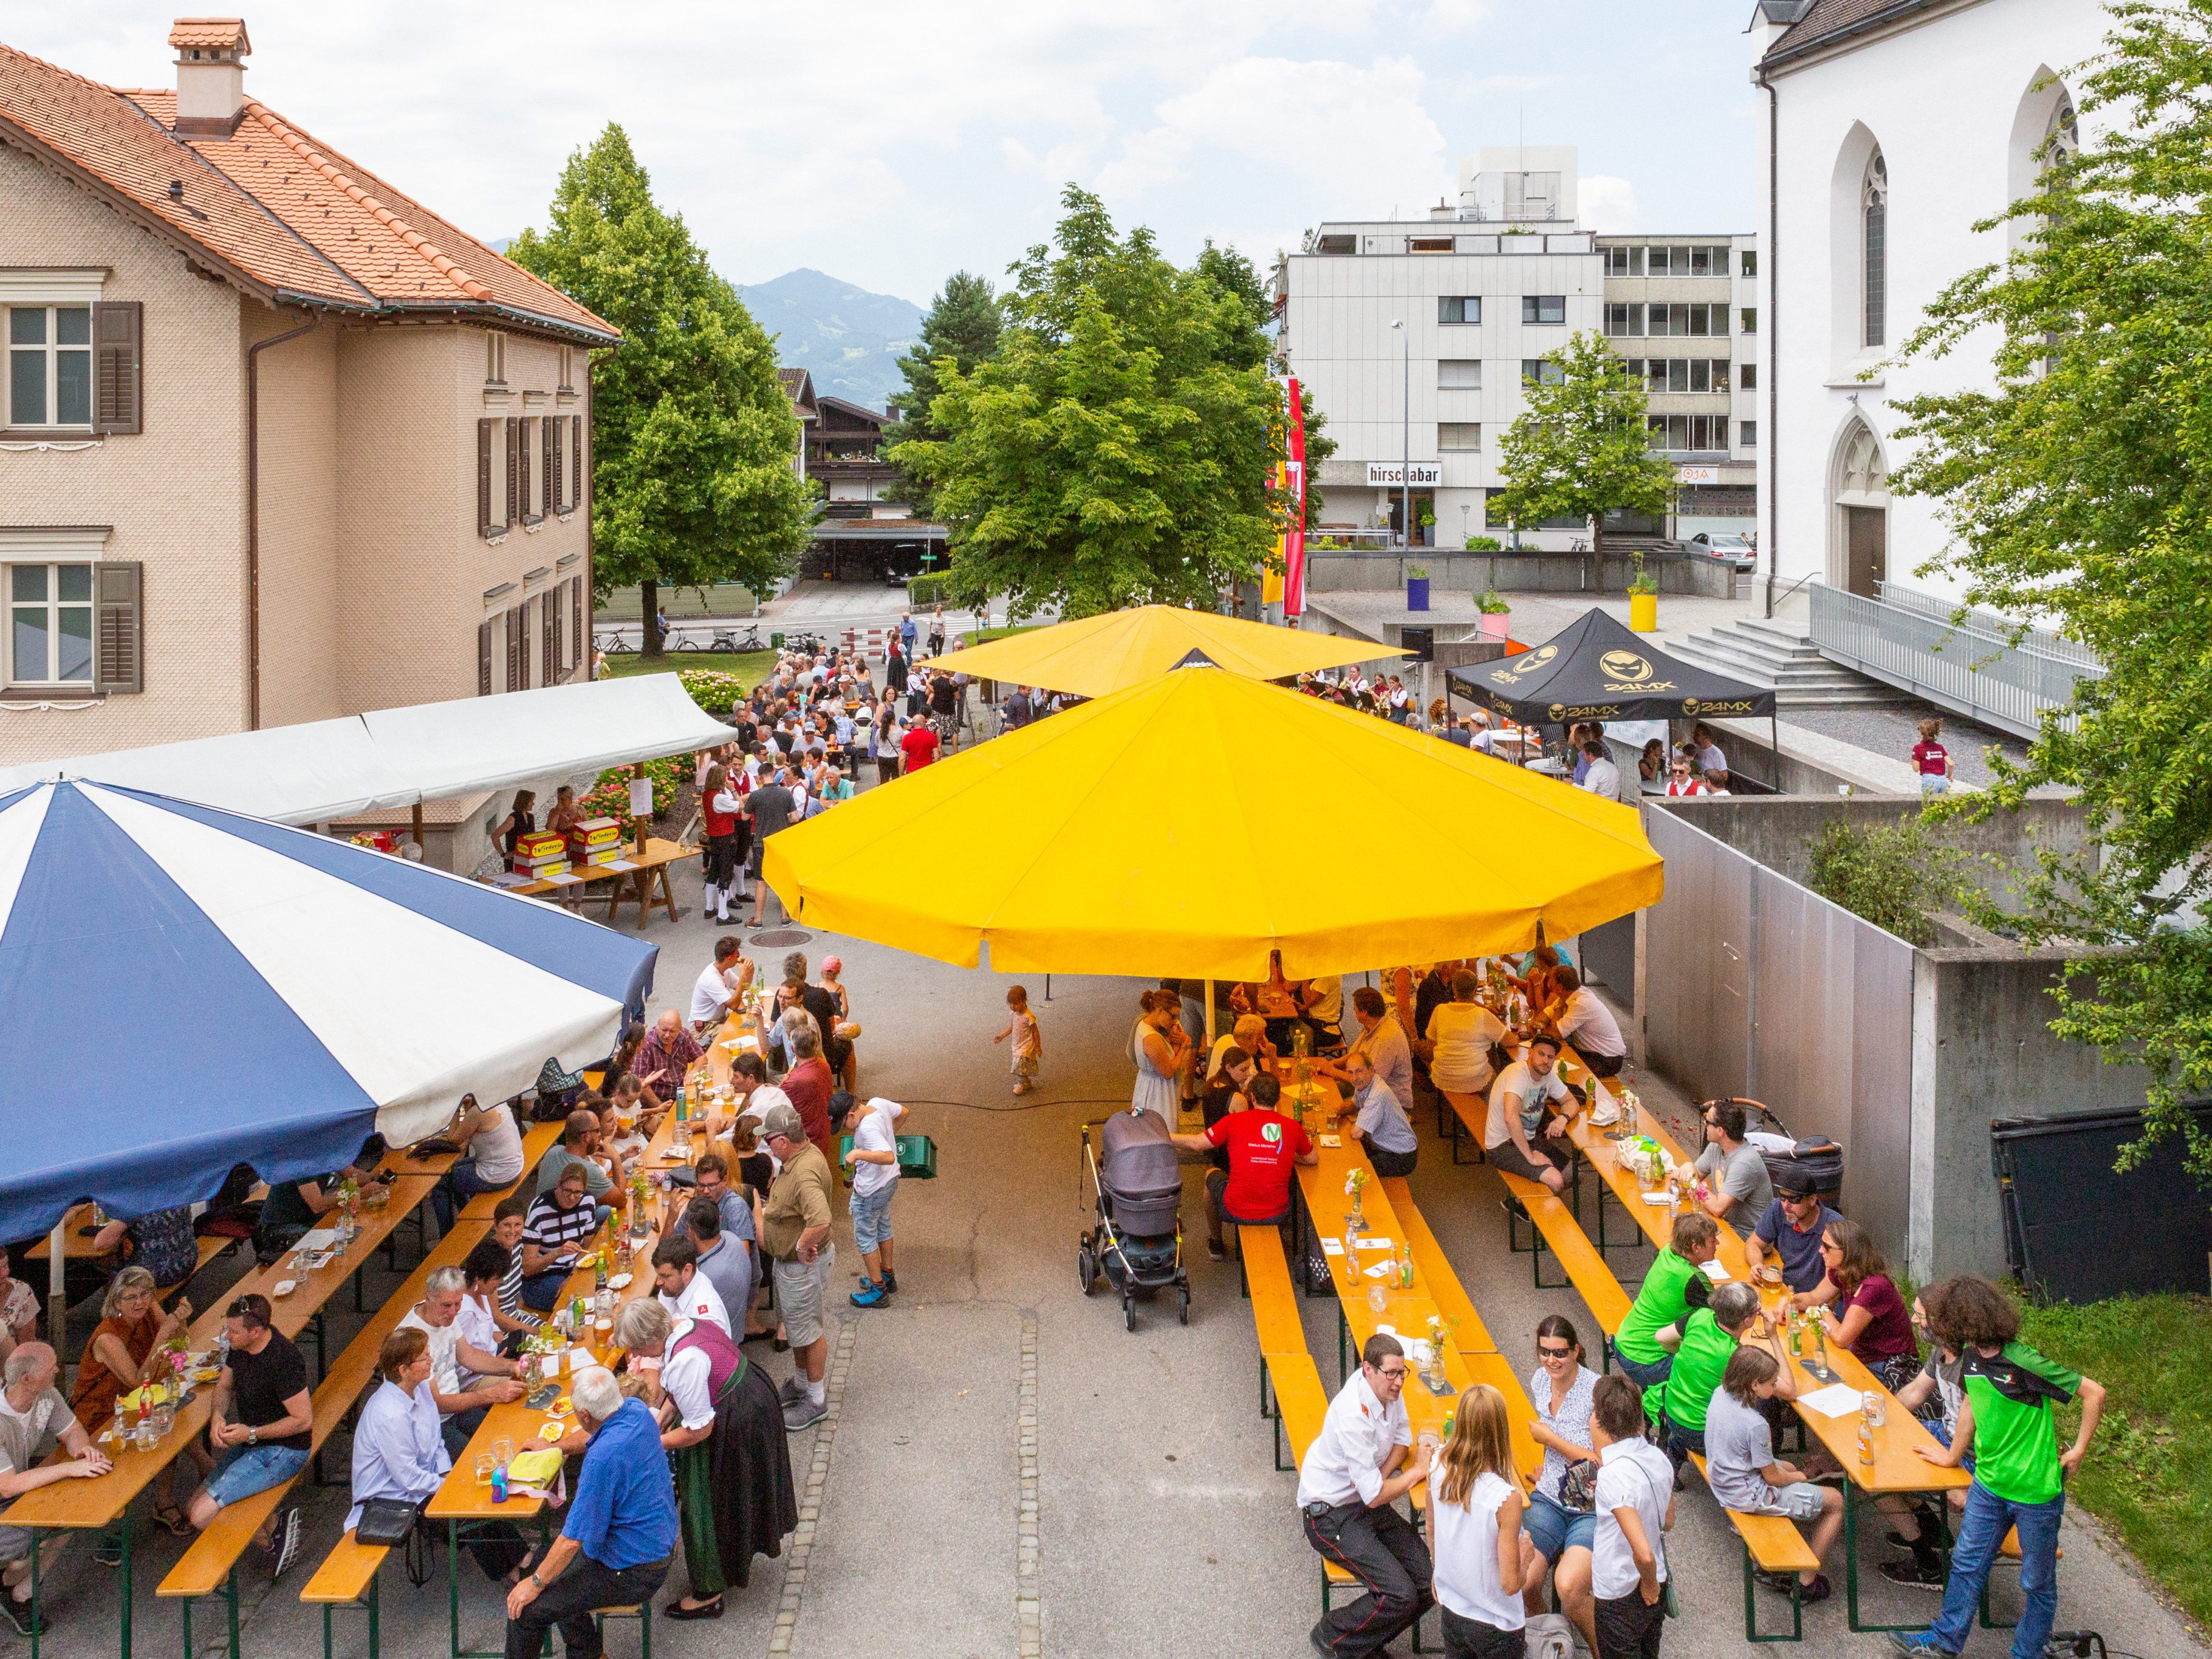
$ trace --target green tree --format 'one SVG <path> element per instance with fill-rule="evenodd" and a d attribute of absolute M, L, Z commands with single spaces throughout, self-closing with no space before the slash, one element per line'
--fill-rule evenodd
<path fill-rule="evenodd" d="M 924 318 L 920 342 L 897 363 L 908 386 L 899 404 L 902 418 L 886 427 L 885 438 L 890 447 L 909 441 L 941 441 L 948 435 L 930 414 L 941 388 L 939 363 L 949 364 L 954 372 L 967 376 L 996 353 L 1004 319 L 991 284 L 985 277 L 962 270 L 948 278 Z M 937 510 L 926 483 L 912 479 L 907 496 L 918 511 L 932 514 Z"/>
<path fill-rule="evenodd" d="M 1960 577 L 1969 602 L 2051 627 L 2094 649 L 2107 672 L 2078 683 L 2070 708 L 2048 714 L 2023 765 L 1992 756 L 1992 787 L 1938 808 L 1977 816 L 2017 805 L 2039 785 L 2075 789 L 2100 846 L 2094 856 L 2041 859 L 2019 879 L 2027 909 L 2013 924 L 2030 943 L 2082 946 L 2051 1029 L 2150 1072 L 2148 1143 L 2179 1132 L 2198 1175 L 2212 1177 L 2212 1146 L 2179 1103 L 2212 1090 L 2212 930 L 2202 918 L 2212 883 L 2212 0 L 2120 1 L 2106 48 L 2079 84 L 2082 112 L 2107 112 L 2107 126 L 2075 156 L 2054 145 L 2037 191 L 1977 230 L 2012 229 L 2017 240 L 2008 260 L 1967 272 L 1942 293 L 1904 352 L 1929 359 L 1996 338 L 1993 385 L 1900 400 L 1916 447 L 1892 487 L 1935 499 L 1954 539 L 1927 568 Z"/>
<path fill-rule="evenodd" d="M 622 329 L 621 347 L 592 366 L 594 599 L 631 582 L 641 586 L 646 655 L 659 655 L 663 646 L 655 619 L 659 586 L 737 581 L 760 591 L 788 568 L 809 535 L 811 488 L 793 472 L 799 427 L 777 380 L 774 347 L 728 283 L 714 272 L 681 219 L 654 204 L 648 179 L 620 126 L 611 123 L 595 143 L 569 157 L 551 203 L 548 230 L 525 229 L 508 256 Z"/>
<path fill-rule="evenodd" d="M 1613 510 L 1656 514 L 1664 510 L 1674 489 L 1672 466 L 1650 451 L 1644 387 L 1597 333 L 1579 332 L 1545 362 L 1558 370 L 1558 379 L 1525 385 L 1525 408 L 1499 442 L 1498 469 L 1505 486 L 1491 497 L 1485 514 L 1493 523 L 1501 517 L 1524 526 L 1563 518 L 1587 520 L 1592 527 L 1592 568 L 1601 572 L 1605 514 Z"/>
<path fill-rule="evenodd" d="M 924 483 L 951 532 L 950 590 L 967 604 L 1004 592 L 1016 617 L 1055 602 L 1071 617 L 1149 601 L 1215 606 L 1225 587 L 1259 578 L 1277 532 L 1266 483 L 1280 453 L 1280 391 L 1267 378 L 1263 314 L 1201 266 L 1182 270 L 1161 257 L 1148 230 L 1119 235 L 1098 198 L 1069 185 L 1054 244 L 1036 246 L 1010 270 L 1015 283 L 1000 301 L 1006 321 L 996 356 L 965 373 L 943 359 L 931 417 L 945 435 L 900 443 L 890 458 Z"/>

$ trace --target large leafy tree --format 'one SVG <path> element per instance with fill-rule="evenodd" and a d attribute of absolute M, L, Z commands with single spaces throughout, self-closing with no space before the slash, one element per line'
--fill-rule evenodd
<path fill-rule="evenodd" d="M 622 128 L 611 123 L 592 146 L 571 155 L 558 182 L 546 231 L 524 230 L 508 256 L 622 329 L 620 349 L 594 364 L 592 389 L 594 598 L 635 582 L 641 586 L 646 655 L 662 650 L 655 618 L 659 587 L 736 580 L 760 591 L 787 569 L 809 535 L 811 489 L 793 471 L 799 427 L 777 379 L 773 344 L 692 239 L 681 217 L 661 210 Z"/>
<path fill-rule="evenodd" d="M 1146 601 L 1216 605 L 1224 589 L 1259 578 L 1277 529 L 1266 485 L 1280 452 L 1280 391 L 1267 379 L 1260 314 L 1203 267 L 1181 270 L 1160 256 L 1148 230 L 1119 234 L 1097 198 L 1069 185 L 1054 243 L 1036 246 L 1014 266 L 997 354 L 967 374 L 944 358 L 930 417 L 945 435 L 900 443 L 891 458 L 923 482 L 951 531 L 952 592 L 966 604 L 1003 592 L 1018 617 L 1054 602 L 1073 617 Z"/>
<path fill-rule="evenodd" d="M 2036 191 L 1978 229 L 2015 232 L 2010 257 L 1960 276 L 1932 305 L 1905 352 L 1929 358 L 1996 342 L 1993 385 L 1900 400 L 1916 449 L 1892 487 L 1935 498 L 1955 539 L 1928 568 L 1956 574 L 1972 602 L 2050 626 L 2094 649 L 2108 672 L 2078 684 L 2071 708 L 2048 714 L 2023 765 L 1993 756 L 1993 787 L 1944 808 L 1976 814 L 2016 805 L 2038 785 L 2075 789 L 2100 843 L 2099 856 L 2042 859 L 2021 882 L 2027 940 L 2081 948 L 2052 1029 L 2151 1072 L 2148 1141 L 2180 1132 L 2197 1173 L 2212 1177 L 2212 1146 L 2179 1103 L 2212 1091 L 2212 932 L 2203 915 L 2212 879 L 2212 0 L 2122 0 L 2104 53 L 2080 84 L 2081 112 L 2103 115 L 2101 136 L 2074 156 L 2054 146 Z"/>
<path fill-rule="evenodd" d="M 1605 514 L 1613 509 L 1654 514 L 1663 511 L 1674 489 L 1672 467 L 1650 450 L 1644 382 L 1631 374 L 1601 336 L 1586 331 L 1572 337 L 1546 362 L 1558 372 L 1524 386 L 1526 405 L 1499 442 L 1498 469 L 1505 486 L 1489 501 L 1486 514 L 1523 525 L 1561 518 L 1589 521 L 1592 528 L 1592 559 L 1601 570 Z"/>
<path fill-rule="evenodd" d="M 924 317 L 920 341 L 898 363 L 908 389 L 900 402 L 901 417 L 886 433 L 893 442 L 941 440 L 946 434 L 932 421 L 930 411 L 941 388 L 938 363 L 948 360 L 957 373 L 968 376 L 997 351 L 1003 319 L 991 283 L 981 276 L 963 270 L 950 276 Z"/>

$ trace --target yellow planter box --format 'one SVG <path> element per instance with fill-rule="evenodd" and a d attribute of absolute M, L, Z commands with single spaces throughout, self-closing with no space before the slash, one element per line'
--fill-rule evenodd
<path fill-rule="evenodd" d="M 1657 597 L 1656 593 L 1632 592 L 1630 596 L 1630 627 L 1633 632 L 1652 633 L 1657 630 Z"/>

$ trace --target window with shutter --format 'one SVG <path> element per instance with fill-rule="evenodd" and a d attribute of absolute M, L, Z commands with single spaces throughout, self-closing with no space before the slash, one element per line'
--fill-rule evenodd
<path fill-rule="evenodd" d="M 573 664 L 580 665 L 585 662 L 586 636 L 586 600 L 584 580 L 580 575 L 570 580 L 569 611 L 571 625 L 571 659 Z"/>
<path fill-rule="evenodd" d="M 509 417 L 505 420 L 506 510 L 502 523 L 510 525 L 521 516 L 519 489 L 520 476 L 519 449 L 521 422 L 518 418 Z"/>
<path fill-rule="evenodd" d="M 96 647 L 95 689 L 112 693 L 137 693 L 143 691 L 143 566 L 139 562 L 102 562 L 94 566 L 96 617 L 94 620 Z"/>
<path fill-rule="evenodd" d="M 505 616 L 505 634 L 507 690 L 511 692 L 525 689 L 526 652 L 526 620 L 523 607 L 509 608 Z"/>
<path fill-rule="evenodd" d="M 557 629 L 556 593 L 550 590 L 536 602 L 539 610 L 540 684 L 548 686 L 557 683 L 557 670 L 556 663 Z"/>
<path fill-rule="evenodd" d="M 95 432 L 108 434 L 135 434 L 141 432 L 143 307 L 138 301 L 101 301 L 93 307 L 94 403 L 93 425 Z"/>
<path fill-rule="evenodd" d="M 517 449 L 515 516 L 526 526 L 537 523 L 538 515 L 532 511 L 531 441 L 531 422 L 526 417 L 515 422 Z"/>
<path fill-rule="evenodd" d="M 539 496 L 541 513 L 559 511 L 560 502 L 556 458 L 558 441 L 557 424 L 554 416 L 542 418 L 540 430 L 542 452 L 540 460 L 541 477 Z"/>
<path fill-rule="evenodd" d="M 570 503 L 572 509 L 581 502 L 584 477 L 583 469 L 582 416 L 577 416 L 570 417 L 570 441 L 571 471 Z"/>
<path fill-rule="evenodd" d="M 492 514 L 493 479 L 494 421 L 487 418 L 477 421 L 477 501 L 480 537 L 488 538 L 504 526 L 495 526 Z"/>
<path fill-rule="evenodd" d="M 492 639 L 495 623 L 487 620 L 480 624 L 478 633 L 478 657 L 477 696 L 489 696 L 493 690 L 493 647 Z"/>

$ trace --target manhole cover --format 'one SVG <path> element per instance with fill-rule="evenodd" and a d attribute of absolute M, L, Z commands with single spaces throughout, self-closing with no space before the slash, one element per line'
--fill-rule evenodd
<path fill-rule="evenodd" d="M 784 929 L 763 932 L 752 936 L 750 942 L 755 946 L 783 947 L 802 945 L 811 941 L 811 934 L 806 932 L 794 929 Z"/>

